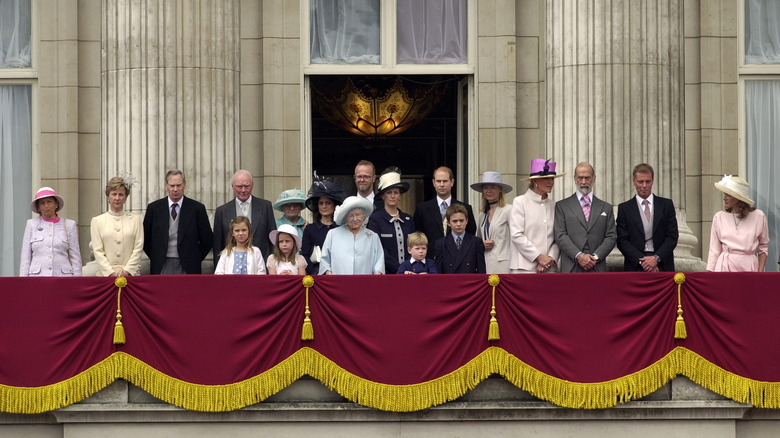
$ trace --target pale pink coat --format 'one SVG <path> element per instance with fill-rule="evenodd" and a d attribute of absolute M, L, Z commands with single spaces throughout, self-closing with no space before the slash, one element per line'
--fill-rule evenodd
<path fill-rule="evenodd" d="M 758 261 L 757 254 L 768 253 L 768 247 L 769 241 L 767 220 L 763 212 L 758 209 L 751 212 L 736 225 L 734 214 L 723 211 L 716 213 L 713 219 L 707 267 L 707 271 L 735 272 L 742 271 L 758 271 Z"/>

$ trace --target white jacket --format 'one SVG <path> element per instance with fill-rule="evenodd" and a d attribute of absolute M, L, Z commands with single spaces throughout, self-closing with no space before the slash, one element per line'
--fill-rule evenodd
<path fill-rule="evenodd" d="M 267 273 L 263 256 L 259 248 L 252 246 L 252 250 L 247 253 L 247 275 L 263 275 Z M 233 274 L 235 250 L 229 256 L 226 250 L 223 250 L 220 254 L 219 261 L 215 269 L 214 274 L 218 275 L 227 274 Z"/>

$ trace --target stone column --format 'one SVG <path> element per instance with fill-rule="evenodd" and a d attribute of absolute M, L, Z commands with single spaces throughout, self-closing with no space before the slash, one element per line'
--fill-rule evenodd
<path fill-rule="evenodd" d="M 683 7 L 682 0 L 652 2 L 621 0 L 546 0 L 547 42 L 547 150 L 568 174 L 556 190 L 558 198 L 568 196 L 575 190 L 572 174 L 577 163 L 584 160 L 593 164 L 597 174 L 595 194 L 616 206 L 635 194 L 631 180 L 631 170 L 637 163 L 648 162 L 656 171 L 654 193 L 673 199 L 677 209 L 681 235 L 675 252 L 677 269 L 702 269 L 701 260 L 691 255 L 697 240 L 686 223 L 685 162 L 684 134 Z"/>
<path fill-rule="evenodd" d="M 184 172 L 187 180 L 186 194 L 204 203 L 211 211 L 231 196 L 229 178 L 239 166 L 239 0 L 104 0 L 102 11 L 102 51 L 101 76 L 102 98 L 102 182 L 119 173 L 128 171 L 139 181 L 125 207 L 134 211 L 143 210 L 148 202 L 164 196 L 164 173 L 176 167 Z"/>

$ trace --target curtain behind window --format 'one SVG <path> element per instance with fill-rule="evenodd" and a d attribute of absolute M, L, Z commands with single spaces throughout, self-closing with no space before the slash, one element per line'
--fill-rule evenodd
<path fill-rule="evenodd" d="M 397 64 L 454 64 L 467 62 L 467 2 L 463 0 L 397 0 Z"/>
<path fill-rule="evenodd" d="M 378 64 L 380 60 L 380 0 L 311 0 L 311 64 Z"/>
<path fill-rule="evenodd" d="M 777 122 L 780 118 L 780 81 L 745 81 L 746 112 L 747 179 L 751 186 L 750 197 L 756 201 L 756 207 L 762 210 L 767 216 L 770 238 L 769 253 L 766 267 L 766 271 L 778 271 L 778 235 L 775 230 L 780 229 L 780 162 L 780 150 L 777 146 L 780 142 L 780 126 Z"/>
<path fill-rule="evenodd" d="M 0 0 L 0 68 L 25 68 L 31 66 L 31 52 L 30 48 L 31 30 L 31 0 Z"/>
<path fill-rule="evenodd" d="M 776 0 L 745 0 L 745 64 L 769 64 L 780 63 L 780 3 Z"/>
<path fill-rule="evenodd" d="M 18 275 L 22 239 L 26 222 L 32 215 L 29 206 L 32 198 L 31 175 L 31 154 L 32 144 L 31 113 L 31 87 L 26 85 L 0 86 L 0 251 L 0 276 L 11 276 Z"/>

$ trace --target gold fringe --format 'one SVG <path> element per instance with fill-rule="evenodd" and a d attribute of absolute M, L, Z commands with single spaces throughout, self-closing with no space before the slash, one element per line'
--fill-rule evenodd
<path fill-rule="evenodd" d="M 126 341 L 125 333 L 123 325 L 121 321 L 122 320 L 121 307 L 121 294 L 122 290 L 127 284 L 127 279 L 122 276 L 118 276 L 115 281 L 115 285 L 118 289 L 117 298 L 117 307 L 116 320 L 114 328 L 114 332 L 113 341 L 114 344 L 124 344 Z"/>
<path fill-rule="evenodd" d="M 686 278 L 683 272 L 679 272 L 674 275 L 674 280 L 678 287 L 677 290 L 678 303 L 677 310 L 677 317 L 675 323 L 675 339 L 687 339 L 687 331 L 684 319 L 683 318 L 683 311 L 681 303 L 681 288 L 683 282 L 684 284 Z"/>
<path fill-rule="evenodd" d="M 498 275 L 493 274 L 488 277 L 488 283 L 492 288 L 492 304 L 491 308 L 490 315 L 491 316 L 489 326 L 488 341 L 493 341 L 500 340 L 500 335 L 498 322 L 496 318 L 496 308 L 495 304 L 496 290 L 496 286 L 500 283 L 500 279 Z"/>
<path fill-rule="evenodd" d="M 302 281 L 305 288 L 305 316 L 303 324 L 302 331 L 301 339 L 305 341 L 312 340 L 314 339 L 314 334 L 313 325 L 310 318 L 311 313 L 309 306 L 309 289 L 313 286 L 314 282 L 314 278 L 310 275 L 306 275 Z"/>
<path fill-rule="evenodd" d="M 121 377 L 166 402 L 186 409 L 210 412 L 222 412 L 234 410 L 260 402 L 288 386 L 305 374 L 312 376 L 350 400 L 361 405 L 386 411 L 405 412 L 421 410 L 456 399 L 475 387 L 491 374 L 501 374 L 510 382 L 538 397 L 562 407 L 586 409 L 603 409 L 648 395 L 678 375 L 685 375 L 698 384 L 733 400 L 762 408 L 780 408 L 780 382 L 765 382 L 744 378 L 718 367 L 697 354 L 682 347 L 677 347 L 657 362 L 638 372 L 610 381 L 591 383 L 580 383 L 563 380 L 540 372 L 499 347 L 490 347 L 458 369 L 442 377 L 418 384 L 390 385 L 370 381 L 350 373 L 311 348 L 304 347 L 266 372 L 243 381 L 225 385 L 202 385 L 185 382 L 161 373 L 142 361 L 120 351 L 74 377 L 55 384 L 41 387 L 15 387 L 0 385 L 0 412 L 33 414 L 49 411 L 81 401 Z"/>

